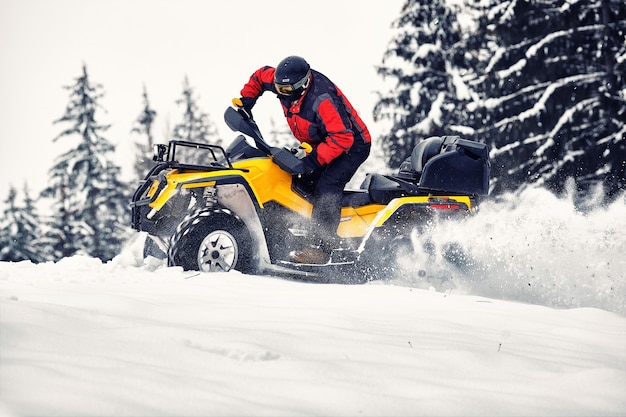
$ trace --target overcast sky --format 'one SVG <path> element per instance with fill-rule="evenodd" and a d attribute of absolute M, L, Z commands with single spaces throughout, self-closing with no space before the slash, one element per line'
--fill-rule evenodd
<path fill-rule="evenodd" d="M 26 180 L 34 195 L 47 184 L 47 174 L 55 159 L 63 151 L 63 141 L 52 142 L 65 126 L 52 123 L 62 116 L 69 101 L 69 92 L 62 87 L 72 85 L 85 63 L 92 82 L 103 84 L 105 96 L 101 102 L 105 110 L 97 114 L 98 123 L 113 125 L 104 136 L 119 148 L 120 165 L 129 166 L 132 159 L 132 141 L 138 138 L 129 133 L 133 122 L 142 110 L 142 89 L 146 86 L 152 106 L 158 114 L 154 133 L 158 140 L 165 139 L 165 131 L 180 120 L 181 110 L 176 108 L 175 101 L 180 98 L 185 75 L 195 90 L 199 106 L 217 126 L 220 136 L 229 140 L 233 135 L 222 121 L 223 112 L 254 70 L 264 65 L 275 65 L 287 55 L 302 55 L 315 68 L 329 76 L 345 93 L 375 133 L 377 129 L 371 115 L 377 92 L 383 88 L 383 81 L 375 72 L 392 35 L 391 22 L 398 17 L 404 0 L 391 0 L 367 2 L 356 0 L 279 1 L 274 0 L 0 0 L 0 140 L 3 148 L 0 153 L 1 199 L 6 199 L 6 188 L 10 183 L 21 190 Z M 282 122 L 282 114 L 277 100 L 268 93 L 259 101 L 255 114 L 262 128 L 269 125 L 269 117 Z"/>

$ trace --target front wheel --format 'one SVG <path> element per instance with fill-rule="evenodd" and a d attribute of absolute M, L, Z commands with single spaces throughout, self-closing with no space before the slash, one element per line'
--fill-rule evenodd
<path fill-rule="evenodd" d="M 189 216 L 181 222 L 171 239 L 168 254 L 168 265 L 173 266 L 181 266 L 186 270 L 197 270 L 207 272 L 226 272 L 233 269 L 246 273 L 253 273 L 253 245 L 248 231 L 245 225 L 238 217 L 226 210 L 212 210 L 206 209 Z"/>

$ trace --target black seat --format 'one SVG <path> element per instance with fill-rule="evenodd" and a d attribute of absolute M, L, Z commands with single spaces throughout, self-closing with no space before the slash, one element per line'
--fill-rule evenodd
<path fill-rule="evenodd" d="M 399 184 L 383 175 L 369 173 L 359 187 L 359 190 L 349 191 L 345 191 L 342 200 L 342 206 L 358 207 L 369 204 L 386 204 L 394 198 L 404 195 L 403 191 Z"/>
<path fill-rule="evenodd" d="M 391 179 L 386 176 L 379 174 L 368 174 L 361 186 L 362 189 L 366 189 L 368 191 L 370 198 L 373 203 L 377 203 L 386 204 L 394 198 L 406 195 L 405 191 L 398 182 Z"/>
<path fill-rule="evenodd" d="M 399 166 L 398 178 L 417 184 L 419 183 L 425 165 L 430 159 L 441 152 L 442 147 L 444 140 L 440 137 L 431 137 L 419 142 L 413 149 L 411 155 Z"/>
<path fill-rule="evenodd" d="M 444 142 L 444 139 L 440 137 L 431 137 L 422 141 L 415 146 L 411 155 L 411 165 L 413 170 L 418 174 L 418 179 L 421 175 L 427 162 L 433 157 L 441 152 L 442 146 Z"/>
<path fill-rule="evenodd" d="M 372 203 L 369 192 L 364 189 L 362 190 L 344 190 L 341 206 L 344 207 L 358 207 L 367 205 Z"/>

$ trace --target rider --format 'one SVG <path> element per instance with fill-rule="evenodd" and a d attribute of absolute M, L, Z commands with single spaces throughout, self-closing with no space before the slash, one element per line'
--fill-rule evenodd
<path fill-rule="evenodd" d="M 310 144 L 313 149 L 303 160 L 305 174 L 309 176 L 314 185 L 311 220 L 308 232 L 309 242 L 303 249 L 292 253 L 292 258 L 295 262 L 320 264 L 328 262 L 337 238 L 336 232 L 340 221 L 343 189 L 370 153 L 371 139 L 368 129 L 348 100 L 334 83 L 321 73 L 311 68 L 304 58 L 297 56 L 289 56 L 281 61 L 277 67 L 265 66 L 254 72 L 241 91 L 241 98 L 233 99 L 233 103 L 241 113 L 251 119 L 251 110 L 259 97 L 266 91 L 276 93 L 291 131 L 298 140 Z"/>

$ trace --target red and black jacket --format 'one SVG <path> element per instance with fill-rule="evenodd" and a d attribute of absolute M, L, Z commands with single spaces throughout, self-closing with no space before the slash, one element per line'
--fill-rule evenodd
<path fill-rule="evenodd" d="M 311 69 L 312 79 L 309 86 L 303 95 L 295 100 L 291 97 L 278 94 L 274 86 L 274 74 L 276 70 L 272 67 L 266 66 L 254 72 L 247 84 L 241 89 L 241 97 L 248 100 L 252 107 L 260 95 L 267 91 L 277 94 L 291 130 L 295 137 L 301 142 L 307 142 L 316 150 L 317 160 L 322 165 L 326 165 L 343 153 L 348 152 L 355 142 L 371 144 L 371 136 L 366 126 L 348 100 L 336 85 L 320 72 Z"/>

